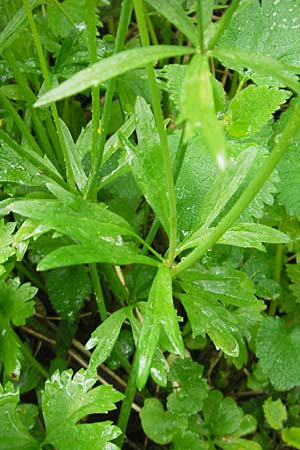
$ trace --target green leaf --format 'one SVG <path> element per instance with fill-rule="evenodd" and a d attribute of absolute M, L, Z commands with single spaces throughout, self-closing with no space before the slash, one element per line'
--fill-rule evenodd
<path fill-rule="evenodd" d="M 300 428 L 298 427 L 292 427 L 290 428 L 285 428 L 282 432 L 281 436 L 284 442 L 285 442 L 293 447 L 297 449 L 300 449 Z"/>
<path fill-rule="evenodd" d="M 280 398 L 273 402 L 271 397 L 270 396 L 264 403 L 263 405 L 263 409 L 265 417 L 268 423 L 273 429 L 278 430 L 282 429 L 283 427 L 283 422 L 287 420 L 287 413 L 286 408 L 283 404 Z"/>
<path fill-rule="evenodd" d="M 143 193 L 147 201 L 152 208 L 167 233 L 169 233 L 170 226 L 169 221 L 170 214 L 169 209 L 169 202 L 167 196 L 168 191 L 166 177 L 164 171 L 163 158 L 159 136 L 156 130 L 156 126 L 153 115 L 149 106 L 143 98 L 138 97 L 136 102 L 135 115 L 136 130 L 138 139 L 138 146 L 134 146 L 129 144 L 125 145 L 126 153 L 126 159 L 130 166 L 139 187 Z M 152 188 L 155 184 L 155 189 Z"/>
<path fill-rule="evenodd" d="M 198 35 L 196 27 L 195 27 L 185 11 L 177 0 L 170 0 L 167 2 L 164 0 L 147 0 L 147 3 L 167 19 L 168 22 L 170 22 L 188 38 L 195 47 L 199 46 L 198 45 Z"/>
<path fill-rule="evenodd" d="M 290 240 L 288 236 L 280 231 L 265 225 L 256 223 L 240 223 L 235 225 L 229 230 L 224 234 L 218 242 L 218 244 L 223 244 L 237 246 L 245 248 L 255 248 L 262 251 L 267 251 L 262 243 L 272 243 L 276 244 L 281 243 L 288 243 Z"/>
<path fill-rule="evenodd" d="M 148 307 L 139 338 L 137 350 L 138 367 L 137 376 L 137 385 L 140 390 L 143 388 L 147 381 L 155 351 L 159 343 L 161 328 L 162 327 L 166 333 L 173 347 L 175 352 L 183 356 L 184 351 L 184 347 L 178 324 L 176 312 L 173 305 L 172 294 L 172 284 L 169 270 L 163 265 L 161 265 L 152 284 L 149 294 Z"/>
<path fill-rule="evenodd" d="M 298 264 L 286 264 L 286 269 L 288 276 L 291 281 L 290 285 L 289 283 L 289 288 L 292 292 L 296 299 L 297 303 L 300 303 L 300 265 Z"/>
<path fill-rule="evenodd" d="M 9 259 L 9 257 L 15 254 L 15 249 L 11 247 L 14 240 L 12 234 L 14 231 L 16 225 L 17 224 L 13 222 L 9 222 L 5 224 L 3 219 L 1 220 L 0 218 L 0 274 L 5 271 L 5 270 L 2 265 L 4 263 Z"/>
<path fill-rule="evenodd" d="M 202 378 L 203 372 L 203 367 L 190 359 L 186 358 L 182 360 L 178 358 L 172 363 L 168 377 L 174 387 L 174 392 L 168 395 L 167 402 L 168 409 L 171 413 L 180 415 L 182 416 L 195 414 L 201 410 L 203 406 L 203 403 L 208 393 L 208 387 L 205 379 Z"/>
<path fill-rule="evenodd" d="M 39 444 L 33 436 L 29 433 L 28 429 L 24 424 L 18 409 L 19 397 L 19 392 L 13 390 L 13 386 L 9 383 L 7 383 L 4 389 L 0 383 L 0 434 L 2 438 L 0 446 L 2 450 L 37 450 L 40 448 Z M 34 414 L 38 414 L 37 407 Z"/>
<path fill-rule="evenodd" d="M 198 222 L 202 203 L 216 176 L 217 170 L 203 137 L 200 133 L 196 133 L 189 141 L 181 169 L 175 187 L 178 216 L 178 229 L 180 233 L 180 237 L 184 238 L 194 229 Z M 175 133 L 169 136 L 169 145 L 174 155 L 179 145 L 179 133 Z"/>
<path fill-rule="evenodd" d="M 71 30 L 74 24 L 83 24 L 83 22 L 86 22 L 86 13 L 82 8 L 82 4 L 81 0 L 65 0 L 63 4 L 60 8 L 54 3 L 50 3 L 47 8 L 47 15 L 49 27 L 55 36 L 62 37 L 66 37 Z"/>
<path fill-rule="evenodd" d="M 263 450 L 259 443 L 258 443 L 254 441 L 250 441 L 245 439 L 230 437 L 223 438 L 225 439 L 215 441 L 216 443 L 221 449 L 226 450 Z"/>
<path fill-rule="evenodd" d="M 114 55 L 103 60 L 81 71 L 57 87 L 43 95 L 35 104 L 35 106 L 41 106 L 73 95 L 93 86 L 96 86 L 110 79 L 134 69 L 144 66 L 159 59 L 167 58 L 173 56 L 180 56 L 186 54 L 193 54 L 195 50 L 185 47 L 161 45 L 159 46 L 153 46 L 130 49 Z"/>
<path fill-rule="evenodd" d="M 0 327 L 1 331 L 0 342 L 0 360 L 3 362 L 6 374 L 16 379 L 19 377 L 21 368 L 20 366 L 21 354 L 19 350 L 19 345 L 12 327 L 13 325 L 17 326 L 24 325 L 27 318 L 33 315 L 34 311 L 34 303 L 32 300 L 38 289 L 33 287 L 28 283 L 26 283 L 21 285 L 19 279 L 8 279 L 10 280 L 0 282 Z"/>
<path fill-rule="evenodd" d="M 109 263 L 115 265 L 124 265 L 138 263 L 156 267 L 160 264 L 157 260 L 145 256 L 139 253 L 139 249 L 127 244 L 120 238 L 114 239 L 110 238 L 109 242 L 103 242 L 86 245 L 70 245 L 61 247 L 53 251 L 43 258 L 38 265 L 36 269 L 42 271 L 67 266 L 71 266 L 81 264 L 100 263 L 98 262 Z"/>
<path fill-rule="evenodd" d="M 300 92 L 300 85 L 297 78 L 293 73 L 299 71 L 296 67 L 293 72 L 290 70 L 290 66 L 269 56 L 262 56 L 259 54 L 232 48 L 228 49 L 220 47 L 211 52 L 213 56 L 221 61 L 226 66 L 232 69 L 238 70 L 245 75 L 264 85 L 271 86 L 286 86 L 290 89 L 299 94 Z"/>
<path fill-rule="evenodd" d="M 257 300 L 255 296 L 255 288 L 253 283 L 246 274 L 238 270 L 219 266 L 213 267 L 209 270 L 199 265 L 194 268 L 188 270 L 182 273 L 180 277 L 182 281 L 180 283 L 183 288 L 189 293 L 196 295 L 203 296 L 204 298 L 213 300 L 218 299 L 225 303 L 241 307 L 252 307 L 258 310 L 264 309 L 263 303 Z"/>
<path fill-rule="evenodd" d="M 29 162 L 26 158 L 19 155 L 12 148 L 5 144 L 1 142 L 0 161 L 0 181 L 29 186 L 41 186 L 50 180 L 45 175 L 40 169 Z"/>
<path fill-rule="evenodd" d="M 230 356 L 237 357 L 239 354 L 239 346 L 237 341 L 231 331 L 238 331 L 238 325 L 225 308 L 218 303 L 209 301 L 202 297 L 188 293 L 189 294 L 180 294 L 179 297 L 187 313 L 192 329 L 194 336 L 200 335 L 205 336 L 206 332 L 217 348 L 221 349 L 225 353 Z"/>
<path fill-rule="evenodd" d="M 217 437 L 230 435 L 238 433 L 243 417 L 243 410 L 239 407 L 237 405 L 233 399 L 229 397 L 223 398 L 222 392 L 215 390 L 209 392 L 208 396 L 204 403 L 203 413 L 204 415 L 205 423 L 212 435 Z"/>
<path fill-rule="evenodd" d="M 176 434 L 173 439 L 173 450 L 206 450 L 206 445 L 204 442 L 200 441 L 199 436 L 198 434 L 191 431 L 184 431 L 186 432 Z"/>
<path fill-rule="evenodd" d="M 296 216 L 299 221 L 300 219 L 300 204 L 298 197 L 300 186 L 300 173 L 298 169 L 300 162 L 300 134 L 299 131 L 289 146 L 288 150 L 281 159 L 277 167 L 280 179 L 279 188 L 279 203 L 284 206 L 287 212 L 291 216 Z M 274 140 L 277 141 L 290 115 L 289 109 L 284 113 L 282 114 L 279 121 L 276 125 L 275 128 Z"/>
<path fill-rule="evenodd" d="M 261 251 L 265 252 L 266 250 L 262 242 L 267 243 L 286 243 L 290 242 L 289 236 L 275 229 L 265 225 L 256 223 L 240 223 L 235 225 L 229 230 L 218 240 L 217 244 L 223 244 L 232 246 L 236 246 L 244 248 L 255 248 Z M 180 246 L 179 251 L 189 248 L 192 248 L 200 244 L 202 240 L 212 232 L 215 228 L 211 228 L 205 232 L 200 231 L 195 233 L 185 242 Z"/>
<path fill-rule="evenodd" d="M 24 6 L 19 9 L 17 13 L 13 15 L 13 17 L 7 24 L 0 34 L 0 53 L 11 45 L 19 36 L 24 30 L 27 24 L 27 17 Z M 31 11 L 43 2 L 40 0 L 30 0 L 29 3 Z"/>
<path fill-rule="evenodd" d="M 203 227 L 204 229 L 211 225 L 223 210 L 229 201 L 242 185 L 253 166 L 259 150 L 255 147 L 248 147 L 240 152 L 235 160 L 232 160 L 224 173 L 220 173 L 213 184 L 204 201 L 201 211 L 200 223 L 203 223 Z"/>
<path fill-rule="evenodd" d="M 128 243 L 123 240 L 122 235 L 138 237 L 128 223 L 123 218 L 107 209 L 104 205 L 89 202 L 60 189 L 56 185 L 55 191 L 56 195 L 60 195 L 65 200 L 50 200 L 46 199 L 22 200 L 10 203 L 9 209 L 32 219 L 37 225 L 43 225 L 65 234 L 82 245 L 72 245 L 58 249 L 45 257 L 38 266 L 39 270 L 45 270 L 66 265 L 72 265 L 95 262 L 108 262 L 114 264 L 125 264 L 137 262 L 153 265 L 157 265 L 158 261 L 139 254 L 139 249 L 132 243 Z"/>
<path fill-rule="evenodd" d="M 182 102 L 180 120 L 186 121 L 185 130 L 185 139 L 188 140 L 192 135 L 195 130 L 200 129 L 204 137 L 208 147 L 216 163 L 221 170 L 224 170 L 227 162 L 225 138 L 222 127 L 217 118 L 215 109 L 213 91 L 208 59 L 206 55 L 199 54 L 194 56 L 189 65 L 183 85 L 182 96 Z"/>
<path fill-rule="evenodd" d="M 59 269 L 55 269 L 45 274 L 46 280 L 46 288 L 51 302 L 53 306 L 61 316 L 63 319 L 67 320 L 76 319 L 78 313 L 86 300 L 88 300 L 92 292 L 90 280 L 85 268 L 81 266 L 75 266 L 71 267 L 67 267 Z"/>
<path fill-rule="evenodd" d="M 224 119 L 227 124 L 229 133 L 233 136 L 238 138 L 248 136 L 255 133 L 266 123 L 272 119 L 272 114 L 279 109 L 280 105 L 285 102 L 290 95 L 288 92 L 274 88 L 269 88 L 265 86 L 260 86 L 250 85 L 238 93 L 230 103 L 229 107 Z"/>
<path fill-rule="evenodd" d="M 265 0 L 262 2 L 246 2 L 240 6 L 232 18 L 229 25 L 225 30 L 220 40 L 219 44 L 223 47 L 227 47 L 231 51 L 235 49 L 253 52 L 257 58 L 257 66 L 253 74 L 246 72 L 247 76 L 254 76 L 255 80 L 259 80 L 265 84 L 271 85 L 273 81 L 270 77 L 276 77 L 276 73 L 267 72 L 263 59 L 269 57 L 288 65 L 296 66 L 300 65 L 298 33 L 299 33 L 300 19 L 299 6 L 297 0 L 288 0 L 275 2 L 272 0 Z M 240 64 L 238 58 L 234 63 L 234 68 L 242 72 L 247 65 Z M 261 69 L 266 71 L 265 78 L 257 75 L 261 75 L 259 65 L 261 65 Z M 232 53 L 233 59 L 236 53 Z"/>
<path fill-rule="evenodd" d="M 174 435 L 180 431 L 185 431 L 188 424 L 187 418 L 169 412 L 164 410 L 163 406 L 159 400 L 155 398 L 149 398 L 145 400 L 144 405 L 140 413 L 143 430 L 150 439 L 159 444 L 164 445 L 172 442 Z"/>
<path fill-rule="evenodd" d="M 287 328 L 282 319 L 278 317 L 273 318 L 269 317 L 263 320 L 258 331 L 256 342 L 256 353 L 260 361 L 263 372 L 268 376 L 275 389 L 280 390 L 287 390 L 300 385 L 300 356 L 298 351 L 300 344 L 300 330 L 298 325 Z"/>
<path fill-rule="evenodd" d="M 89 349 L 96 347 L 91 356 L 89 364 L 88 373 L 94 374 L 98 366 L 104 362 L 109 356 L 117 341 L 123 322 L 129 317 L 130 311 L 130 307 L 126 307 L 120 309 L 115 312 L 94 330 L 90 338 L 86 344 L 86 348 Z"/>
<path fill-rule="evenodd" d="M 60 123 L 65 143 L 66 148 L 70 162 L 75 181 L 79 189 L 82 191 L 87 181 L 87 177 L 85 173 L 83 168 L 81 159 L 77 147 L 76 147 L 69 129 L 65 123 L 61 118 Z"/>
<path fill-rule="evenodd" d="M 44 443 L 48 443 L 58 448 L 69 450 L 76 448 L 86 450 L 97 447 L 104 448 L 109 445 L 108 442 L 114 439 L 120 434 L 120 430 L 108 421 L 99 423 L 81 424 L 77 424 L 78 421 L 88 415 L 93 414 L 106 413 L 111 410 L 115 409 L 115 402 L 121 400 L 123 395 L 115 390 L 110 386 L 98 386 L 92 389 L 95 380 L 82 371 L 77 372 L 73 377 L 72 369 L 61 373 L 56 372 L 52 375 L 51 379 L 46 381 L 45 389 L 42 395 L 42 405 L 43 413 L 46 429 L 46 437 Z M 112 449 L 118 449 L 110 444 Z"/>

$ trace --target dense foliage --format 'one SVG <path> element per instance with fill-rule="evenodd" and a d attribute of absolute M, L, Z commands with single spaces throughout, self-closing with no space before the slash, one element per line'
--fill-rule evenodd
<path fill-rule="evenodd" d="M 0 5 L 0 332 L 0 450 L 96 450 L 101 449 L 246 450 L 300 448 L 300 199 L 300 87 L 299 0 L 115 0 L 1 0 Z"/>

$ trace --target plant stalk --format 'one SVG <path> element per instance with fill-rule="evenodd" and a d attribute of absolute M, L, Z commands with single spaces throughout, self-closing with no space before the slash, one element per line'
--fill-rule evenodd
<path fill-rule="evenodd" d="M 99 171 L 101 166 L 103 155 L 111 114 L 111 108 L 113 96 L 115 92 L 116 80 L 115 78 L 109 80 L 107 87 L 101 122 L 101 126 L 99 143 L 95 157 L 87 183 L 84 192 L 84 197 L 89 197 L 95 199 L 97 192 L 97 186 Z M 132 12 L 132 0 L 123 0 L 118 28 L 116 37 L 114 53 L 120 52 L 124 46 L 126 34 L 131 16 Z"/>
<path fill-rule="evenodd" d="M 164 122 L 163 116 L 160 104 L 159 92 L 156 81 L 154 69 L 152 64 L 147 64 L 146 68 L 151 96 L 153 111 L 160 139 L 164 165 L 164 169 L 167 182 L 169 205 L 170 228 L 169 235 L 169 251 L 168 262 L 170 267 L 172 265 L 175 255 L 177 235 L 177 219 L 176 200 L 173 176 L 172 171 L 172 164 Z M 150 44 L 145 15 L 143 0 L 134 0 L 135 11 L 141 40 L 142 46 L 149 46 Z"/>
<path fill-rule="evenodd" d="M 39 35 L 36 26 L 32 13 L 28 0 L 23 0 L 24 7 L 27 15 L 30 26 L 32 31 L 35 44 L 42 72 L 47 90 L 51 90 L 51 83 L 47 65 L 45 57 L 43 51 Z M 71 190 L 75 191 L 75 182 L 74 175 L 64 139 L 61 127 L 57 110 L 55 103 L 51 103 L 51 108 L 53 117 L 61 148 L 66 169 L 67 180 Z"/>
<path fill-rule="evenodd" d="M 224 31 L 227 28 L 230 21 L 234 13 L 238 7 L 239 5 L 240 0 L 232 0 L 231 4 L 221 18 L 217 23 L 217 27 L 216 31 L 210 40 L 207 46 L 207 49 L 210 50 L 214 48 Z"/>
<path fill-rule="evenodd" d="M 234 205 L 228 213 L 219 223 L 207 238 L 203 240 L 201 244 L 186 257 L 182 259 L 180 263 L 171 270 L 172 277 L 175 278 L 184 270 L 189 268 L 207 252 L 234 223 L 256 195 L 269 177 L 288 147 L 299 128 L 300 124 L 300 101 L 297 99 L 290 117 L 282 133 L 278 143 L 276 143 L 263 166 L 257 173 L 252 182 L 248 185 Z"/>

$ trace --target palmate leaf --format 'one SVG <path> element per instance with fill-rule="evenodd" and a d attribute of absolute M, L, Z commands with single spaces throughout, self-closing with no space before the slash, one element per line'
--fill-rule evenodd
<path fill-rule="evenodd" d="M 41 106 L 78 93 L 93 86 L 96 86 L 112 78 L 148 64 L 157 60 L 174 56 L 180 56 L 186 54 L 192 54 L 196 51 L 187 47 L 160 45 L 132 49 L 121 52 L 105 59 L 95 64 L 88 68 L 81 71 L 57 87 L 43 95 L 35 104 L 35 106 Z"/>
<path fill-rule="evenodd" d="M 205 379 L 203 379 L 203 366 L 195 362 L 188 358 L 182 359 L 177 358 L 172 364 L 169 371 L 168 378 L 172 383 L 176 387 L 172 393 L 168 395 L 167 402 L 168 409 L 171 413 L 181 415 L 190 415 L 195 414 L 201 410 L 208 393 L 208 387 Z"/>
<path fill-rule="evenodd" d="M 268 317 L 263 319 L 259 328 L 256 341 L 256 355 L 258 356 L 264 374 L 268 376 L 276 390 L 287 390 L 300 385 L 300 358 L 298 349 L 300 344 L 300 330 L 298 324 L 291 327 L 286 327 L 283 320 L 278 317 Z"/>
<path fill-rule="evenodd" d="M 18 378 L 21 369 L 20 364 L 21 354 L 19 350 L 19 345 L 12 328 L 13 325 L 17 326 L 24 325 L 26 319 L 34 314 L 34 303 L 32 300 L 38 289 L 33 287 L 28 283 L 26 283 L 21 285 L 19 279 L 11 279 L 9 280 L 0 282 L 0 327 L 1 331 L 0 338 L 0 358 L 3 362 L 6 374 L 15 378 Z"/>
<path fill-rule="evenodd" d="M 172 413 L 169 411 L 165 411 L 162 404 L 158 398 L 147 398 L 145 402 L 140 414 L 143 429 L 149 438 L 158 444 L 165 445 L 173 441 L 174 436 L 181 431 L 185 431 L 188 425 L 188 421 L 187 417 Z"/>
<path fill-rule="evenodd" d="M 39 444 L 33 436 L 29 432 L 27 428 L 21 419 L 21 415 L 17 408 L 19 401 L 19 392 L 14 390 L 12 384 L 7 383 L 4 388 L 0 385 L 0 434 L 2 438 L 0 446 L 1 450 L 37 450 L 40 448 Z M 37 415 L 38 411 L 37 407 L 35 407 L 35 415 Z"/>
<path fill-rule="evenodd" d="M 79 420 L 90 414 L 105 413 L 115 408 L 115 402 L 121 400 L 123 395 L 115 390 L 110 386 L 100 386 L 93 388 L 95 380 L 82 371 L 77 372 L 73 377 L 72 369 L 61 373 L 56 372 L 52 375 L 51 379 L 46 381 L 45 389 L 42 395 L 42 405 L 43 413 L 46 429 L 46 436 L 44 444 L 48 443 L 53 445 L 59 450 L 70 450 L 76 448 L 85 450 L 96 449 L 103 449 L 107 446 L 113 450 L 119 448 L 108 441 L 115 439 L 120 434 L 120 430 L 109 421 L 97 423 L 83 424 L 76 424 Z"/>

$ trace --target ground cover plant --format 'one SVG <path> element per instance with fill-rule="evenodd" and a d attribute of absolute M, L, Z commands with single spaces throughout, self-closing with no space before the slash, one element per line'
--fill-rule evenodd
<path fill-rule="evenodd" d="M 299 100 L 300 46 L 299 41 L 300 9 L 298 0 L 197 0 L 15 0 L 0 1 L 0 211 L 0 450 L 96 450 L 100 449 L 247 450 L 300 448 L 300 224 L 300 105 Z"/>

